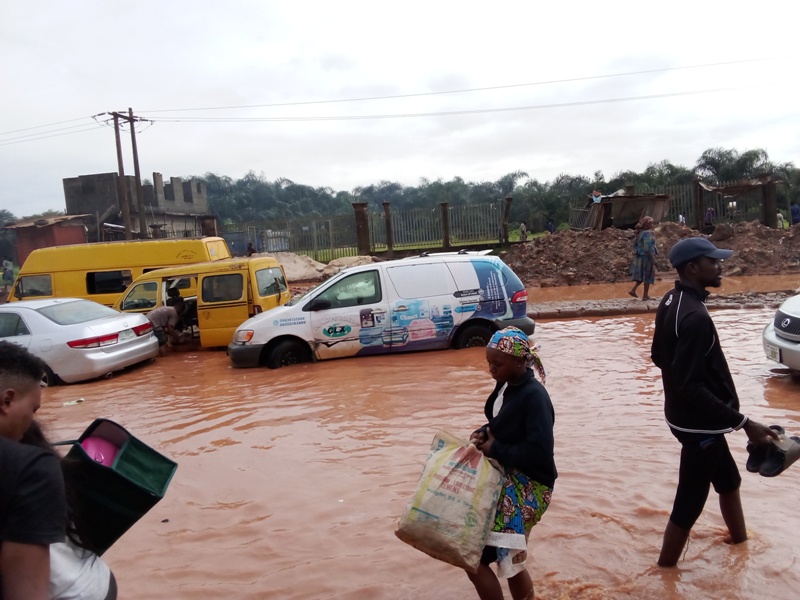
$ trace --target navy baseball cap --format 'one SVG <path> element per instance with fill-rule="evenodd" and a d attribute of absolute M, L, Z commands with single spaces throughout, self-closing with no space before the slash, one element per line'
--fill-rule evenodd
<path fill-rule="evenodd" d="M 669 253 L 669 259 L 671 264 L 675 267 L 677 267 L 701 257 L 706 256 L 715 259 L 726 259 L 733 255 L 733 250 L 717 248 L 714 244 L 704 237 L 690 237 L 678 241 L 671 249 Z"/>

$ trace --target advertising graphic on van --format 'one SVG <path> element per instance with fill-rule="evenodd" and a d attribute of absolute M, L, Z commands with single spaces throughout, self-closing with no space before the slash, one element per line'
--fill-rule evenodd
<path fill-rule="evenodd" d="M 512 324 L 532 335 L 535 324 L 526 314 L 527 294 L 519 278 L 498 257 L 451 255 L 381 262 L 347 269 L 289 305 L 276 308 L 267 316 L 256 315 L 238 328 L 228 352 L 235 366 L 279 366 L 313 358 L 324 359 L 398 352 L 484 345 L 495 330 Z"/>

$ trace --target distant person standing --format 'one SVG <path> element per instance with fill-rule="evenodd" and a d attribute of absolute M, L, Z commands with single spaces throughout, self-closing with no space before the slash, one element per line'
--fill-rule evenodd
<path fill-rule="evenodd" d="M 752 444 L 765 445 L 778 435 L 771 429 L 750 419 L 741 413 L 737 392 L 712 319 L 705 305 L 709 287 L 721 287 L 722 261 L 731 256 L 733 251 L 720 249 L 703 237 L 690 237 L 678 241 L 669 252 L 669 259 L 680 277 L 674 288 L 665 294 L 657 310 L 651 352 L 652 361 L 661 371 L 665 399 L 664 412 L 669 429 L 682 445 L 677 489 L 672 510 L 664 535 L 658 565 L 662 567 L 675 567 L 689 538 L 690 531 L 704 508 L 712 484 L 719 497 L 720 512 L 729 532 L 729 544 L 740 544 L 748 539 L 739 490 L 741 477 L 724 435 L 742 428 Z"/>
<path fill-rule="evenodd" d="M 780 229 L 784 229 L 784 218 L 781 212 L 779 211 L 776 216 L 777 218 L 777 227 Z"/>
<path fill-rule="evenodd" d="M 635 258 L 633 263 L 631 280 L 636 282 L 628 294 L 633 297 L 638 297 L 637 290 L 640 284 L 644 285 L 642 301 L 650 300 L 649 292 L 650 286 L 654 283 L 655 271 L 655 258 L 657 254 L 656 240 L 653 232 L 654 220 L 650 217 L 645 215 L 636 226 L 636 234 L 634 241 Z"/>
<path fill-rule="evenodd" d="M 246 250 L 246 256 L 248 257 L 252 256 L 255 252 L 255 248 L 254 248 L 252 243 L 250 242 L 249 241 Z"/>
<path fill-rule="evenodd" d="M 686 224 L 685 216 L 683 214 L 679 214 L 678 216 L 678 220 L 679 224 L 684 225 Z"/>
<path fill-rule="evenodd" d="M 527 240 L 527 228 L 526 224 L 523 220 L 520 224 L 520 241 L 522 242 L 526 242 Z"/>
<path fill-rule="evenodd" d="M 800 207 L 796 201 L 792 203 L 790 208 L 791 224 L 793 226 L 800 222 Z"/>
<path fill-rule="evenodd" d="M 551 235 L 555 233 L 556 229 L 553 218 L 551 217 L 547 220 L 546 229 Z"/>
<path fill-rule="evenodd" d="M 4 288 L 4 292 L 7 294 L 10 286 L 13 284 L 13 263 L 9 257 L 5 257 L 2 264 L 2 281 Z"/>

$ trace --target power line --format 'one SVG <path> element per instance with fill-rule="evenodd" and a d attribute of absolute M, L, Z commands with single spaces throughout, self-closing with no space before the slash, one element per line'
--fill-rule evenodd
<path fill-rule="evenodd" d="M 785 83 L 769 84 L 760 83 L 743 86 L 676 92 L 638 96 L 633 96 L 581 101 L 523 106 L 432 112 L 337 116 L 279 117 L 175 117 L 153 119 L 157 122 L 206 123 L 285 122 L 343 121 L 354 120 L 371 120 L 449 116 L 534 110 L 606 104 L 642 100 L 648 100 L 666 98 L 726 92 L 757 88 L 762 88 L 772 85 L 786 85 Z"/>
<path fill-rule="evenodd" d="M 93 125 L 84 129 L 62 133 L 58 133 L 50 135 L 41 135 L 37 137 L 31 137 L 24 139 L 20 139 L 16 141 L 0 141 L 0 146 L 4 146 L 17 144 L 49 138 L 53 137 L 57 137 L 90 131 L 96 131 L 100 129 L 97 125 Z"/>
<path fill-rule="evenodd" d="M 148 110 L 140 111 L 146 113 L 179 112 L 210 110 L 228 110 L 295 106 L 342 103 L 419 97 L 487 91 L 585 81 L 673 71 L 707 68 L 768 61 L 778 58 L 794 58 L 800 55 L 794 55 L 785 57 L 768 57 L 673 67 L 668 67 L 601 75 L 587 76 L 514 84 L 428 92 L 327 100 L 319 100 L 232 106 L 216 107 L 204 107 Z"/>
<path fill-rule="evenodd" d="M 80 121 L 92 117 L 83 117 L 61 121 L 44 125 L 37 126 L 14 130 L 4 132 L 0 132 L 0 135 L 7 135 L 11 134 L 30 130 L 35 129 L 39 129 L 72 122 Z"/>

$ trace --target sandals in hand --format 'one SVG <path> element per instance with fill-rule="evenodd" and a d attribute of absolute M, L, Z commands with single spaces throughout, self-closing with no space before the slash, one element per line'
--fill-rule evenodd
<path fill-rule="evenodd" d="M 766 457 L 760 465 L 758 472 L 761 476 L 768 477 L 775 477 L 781 473 L 800 458 L 800 436 L 786 436 L 784 430 L 777 426 L 770 426 L 779 433 L 779 438 L 772 440 L 772 444 L 767 446 Z"/>

